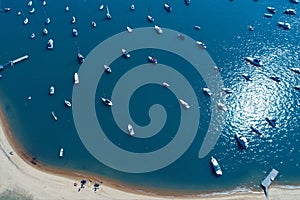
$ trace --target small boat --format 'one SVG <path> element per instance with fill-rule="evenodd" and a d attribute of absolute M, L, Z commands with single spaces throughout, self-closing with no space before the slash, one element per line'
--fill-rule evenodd
<path fill-rule="evenodd" d="M 52 85 L 49 89 L 49 95 L 54 95 L 55 91 L 54 85 L 53 87 Z"/>
<path fill-rule="evenodd" d="M 179 39 L 184 40 L 185 38 L 183 34 L 179 33 L 178 32 L 177 36 Z"/>
<path fill-rule="evenodd" d="M 127 57 L 127 59 L 131 57 L 130 53 L 125 49 L 121 49 L 122 54 L 126 59 Z"/>
<path fill-rule="evenodd" d="M 54 120 L 57 121 L 58 119 L 58 118 L 55 114 L 53 110 L 51 113 L 51 114 Z"/>
<path fill-rule="evenodd" d="M 279 77 L 275 76 L 271 76 L 270 79 L 275 80 L 273 81 L 280 82 L 281 81 Z"/>
<path fill-rule="evenodd" d="M 5 13 L 6 12 L 8 12 L 12 9 L 8 7 L 4 8 Z"/>
<path fill-rule="evenodd" d="M 64 100 L 64 102 L 67 107 L 71 107 L 71 102 L 67 100 Z"/>
<path fill-rule="evenodd" d="M 155 21 L 153 17 L 150 15 L 148 15 L 147 18 L 149 22 L 154 22 Z"/>
<path fill-rule="evenodd" d="M 156 58 L 152 56 L 148 56 L 148 59 L 150 63 L 152 63 L 157 64 L 158 62 Z"/>
<path fill-rule="evenodd" d="M 107 73 L 111 73 L 112 70 L 111 69 L 108 65 L 104 64 L 104 68 Z"/>
<path fill-rule="evenodd" d="M 71 20 L 71 24 L 73 24 L 77 21 L 76 20 L 75 16 L 72 16 Z"/>
<path fill-rule="evenodd" d="M 222 171 L 220 166 L 217 160 L 213 157 L 212 156 L 210 161 L 212 165 L 216 175 L 219 176 L 221 176 L 222 175 Z"/>
<path fill-rule="evenodd" d="M 135 6 L 136 5 L 132 4 L 131 3 L 130 10 L 134 11 L 135 10 Z"/>
<path fill-rule="evenodd" d="M 35 12 L 35 8 L 33 8 L 28 12 L 31 14 L 33 14 Z"/>
<path fill-rule="evenodd" d="M 72 30 L 72 34 L 75 38 L 76 37 L 78 36 L 78 32 L 77 29 L 73 28 Z"/>
<path fill-rule="evenodd" d="M 163 31 L 159 26 L 155 25 L 154 27 L 155 31 L 159 34 L 162 34 L 163 32 Z"/>
<path fill-rule="evenodd" d="M 208 88 L 204 88 L 202 89 L 204 93 L 205 94 L 209 96 L 213 95 L 212 94 L 211 90 Z"/>
<path fill-rule="evenodd" d="M 43 2 L 42 2 L 43 7 L 44 6 L 48 3 L 44 0 Z"/>
<path fill-rule="evenodd" d="M 99 8 L 99 10 L 103 10 L 104 8 L 104 4 L 101 4 Z"/>
<path fill-rule="evenodd" d="M 71 9 L 67 6 L 65 8 L 66 13 L 67 12 Z"/>
<path fill-rule="evenodd" d="M 109 21 L 112 17 L 111 14 L 110 14 L 108 6 L 106 6 L 107 14 L 106 12 L 106 17 Z"/>
<path fill-rule="evenodd" d="M 208 48 L 207 47 L 204 43 L 200 41 L 196 41 L 196 43 L 200 48 L 204 50 L 204 49 Z"/>
<path fill-rule="evenodd" d="M 217 105 L 218 109 L 222 110 L 223 111 L 227 111 L 226 105 L 224 103 L 218 102 Z"/>
<path fill-rule="evenodd" d="M 276 126 L 276 120 L 272 119 L 271 119 L 267 117 L 266 120 L 274 129 Z"/>
<path fill-rule="evenodd" d="M 53 49 L 54 45 L 54 41 L 51 39 L 49 39 L 47 45 L 47 49 Z"/>
<path fill-rule="evenodd" d="M 79 62 L 82 63 L 86 60 L 85 59 L 84 56 L 80 53 L 78 51 L 77 57 Z"/>
<path fill-rule="evenodd" d="M 242 74 L 243 78 L 244 78 L 248 81 L 252 81 L 252 79 L 250 75 L 246 73 L 244 73 Z"/>
<path fill-rule="evenodd" d="M 283 22 L 278 22 L 278 26 L 284 29 L 288 30 L 292 27 L 291 26 L 289 23 Z"/>
<path fill-rule="evenodd" d="M 258 129 L 253 126 L 250 126 L 251 130 L 257 134 L 262 135 L 262 134 Z"/>
<path fill-rule="evenodd" d="M 191 0 L 185 0 L 185 4 L 188 5 L 191 3 Z"/>
<path fill-rule="evenodd" d="M 25 26 L 27 24 L 28 24 L 29 21 L 28 18 L 25 18 L 23 22 Z"/>
<path fill-rule="evenodd" d="M 189 109 L 190 107 L 190 105 L 188 103 L 181 99 L 179 99 L 179 103 L 180 102 L 183 107 L 184 105 L 184 108 Z"/>
<path fill-rule="evenodd" d="M 229 88 L 222 88 L 222 91 L 226 93 L 227 94 L 232 94 L 234 92 Z"/>
<path fill-rule="evenodd" d="M 131 29 L 128 25 L 126 28 L 126 30 L 130 33 L 133 31 L 132 28 Z"/>
<path fill-rule="evenodd" d="M 167 12 L 171 12 L 172 11 L 172 7 L 168 4 L 167 5 L 165 2 L 164 7 Z"/>
<path fill-rule="evenodd" d="M 102 102 L 108 106 L 112 106 L 112 101 L 108 99 L 104 98 L 101 98 Z"/>
<path fill-rule="evenodd" d="M 96 22 L 94 21 L 91 22 L 92 27 L 96 27 Z"/>
<path fill-rule="evenodd" d="M 239 135 L 241 134 L 236 133 L 235 136 L 236 139 L 238 143 L 243 149 L 247 149 L 248 147 L 248 141 L 246 137 Z"/>
<path fill-rule="evenodd" d="M 299 2 L 299 0 L 289 0 L 293 3 L 298 4 Z"/>
<path fill-rule="evenodd" d="M 287 9 L 283 12 L 286 14 L 291 15 L 296 15 L 296 11 L 293 9 Z"/>
<path fill-rule="evenodd" d="M 46 25 L 50 23 L 50 21 L 51 21 L 49 17 L 47 17 L 45 21 L 45 23 Z"/>
<path fill-rule="evenodd" d="M 60 148 L 59 154 L 59 158 L 62 158 L 63 157 L 63 153 L 64 149 L 62 148 Z"/>
<path fill-rule="evenodd" d="M 245 57 L 245 60 L 256 66 L 262 67 L 261 66 L 263 65 L 261 60 L 257 58 L 247 57 Z"/>
<path fill-rule="evenodd" d="M 79 84 L 79 78 L 78 73 L 74 73 L 74 83 L 75 85 Z"/>
<path fill-rule="evenodd" d="M 42 31 L 43 35 L 47 35 L 48 33 L 48 31 L 45 27 Z"/>
<path fill-rule="evenodd" d="M 267 7 L 267 9 L 270 13 L 275 14 L 276 12 L 275 8 L 273 7 Z"/>
<path fill-rule="evenodd" d="M 135 133 L 133 127 L 131 124 L 128 124 L 128 128 L 127 126 L 129 134 L 131 136 L 133 136 Z"/>
<path fill-rule="evenodd" d="M 297 85 L 293 87 L 295 88 L 293 89 L 300 90 L 300 85 Z"/>
<path fill-rule="evenodd" d="M 35 33 L 32 33 L 30 37 L 32 38 L 30 39 L 34 39 L 35 37 Z"/>
<path fill-rule="evenodd" d="M 171 86 L 168 84 L 169 83 L 164 82 L 163 81 L 162 86 L 163 86 L 167 88 Z"/>
<path fill-rule="evenodd" d="M 300 74 L 300 68 L 290 68 L 290 70 L 296 73 Z"/>
<path fill-rule="evenodd" d="M 270 18 L 274 16 L 270 13 L 264 13 L 264 17 L 269 18 Z"/>
<path fill-rule="evenodd" d="M 248 27 L 250 31 L 254 31 L 254 27 L 251 25 Z"/>
<path fill-rule="evenodd" d="M 193 27 L 197 30 L 200 30 L 202 28 L 200 26 L 196 25 Z"/>
<path fill-rule="evenodd" d="M 31 2 L 30 0 L 27 5 L 29 7 L 31 7 L 33 4 L 32 0 Z"/>
<path fill-rule="evenodd" d="M 19 16 L 22 14 L 20 11 L 16 14 Z"/>

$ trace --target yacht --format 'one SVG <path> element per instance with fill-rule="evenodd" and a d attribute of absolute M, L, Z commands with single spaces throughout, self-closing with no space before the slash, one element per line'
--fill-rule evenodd
<path fill-rule="evenodd" d="M 236 133 L 235 136 L 236 139 L 238 143 L 243 149 L 247 149 L 248 147 L 248 141 L 246 137 L 239 135 L 241 134 Z"/>
<path fill-rule="evenodd" d="M 289 23 L 283 22 L 278 22 L 278 26 L 284 29 L 288 30 L 292 27 L 291 26 Z"/>
<path fill-rule="evenodd" d="M 65 99 L 64 102 L 67 107 L 71 107 L 71 102 Z"/>
<path fill-rule="evenodd" d="M 300 74 L 300 68 L 290 68 L 290 70 L 296 73 Z"/>
<path fill-rule="evenodd" d="M 54 120 L 57 121 L 58 119 L 58 118 L 55 114 L 53 110 L 51 113 L 51 114 Z"/>
<path fill-rule="evenodd" d="M 51 39 L 49 39 L 47 45 L 47 49 L 53 49 L 54 45 L 54 41 Z"/>
<path fill-rule="evenodd" d="M 80 63 L 84 63 L 85 59 L 83 55 L 82 54 L 78 52 L 77 56 L 78 60 Z"/>
<path fill-rule="evenodd" d="M 127 50 L 125 49 L 121 49 L 122 54 L 126 59 L 127 57 L 127 59 L 131 57 L 131 56 Z"/>
<path fill-rule="evenodd" d="M 204 93 L 205 94 L 209 96 L 213 95 L 212 94 L 211 90 L 208 88 L 204 88 L 202 89 Z"/>
<path fill-rule="evenodd" d="M 188 103 L 181 99 L 179 99 L 179 101 L 183 107 L 184 106 L 187 110 L 188 108 L 189 110 L 190 106 Z"/>
<path fill-rule="evenodd" d="M 210 161 L 217 176 L 221 176 L 222 175 L 222 171 L 220 166 L 217 160 L 213 157 L 212 156 Z"/>
<path fill-rule="evenodd" d="M 49 95 L 54 95 L 55 91 L 55 90 L 54 86 L 51 86 L 49 90 Z"/>
<path fill-rule="evenodd" d="M 33 14 L 35 12 L 35 8 L 33 8 L 28 12 L 31 14 Z"/>
<path fill-rule="evenodd" d="M 273 15 L 269 13 L 264 13 L 264 17 L 269 18 L 273 17 Z"/>
<path fill-rule="evenodd" d="M 43 35 L 47 35 L 48 34 L 48 30 L 45 28 L 42 30 L 43 34 Z"/>
<path fill-rule="evenodd" d="M 72 16 L 71 21 L 72 25 L 73 24 L 77 21 L 76 20 L 75 16 Z"/>
<path fill-rule="evenodd" d="M 266 120 L 274 129 L 276 126 L 276 120 L 272 119 L 271 119 L 267 117 Z"/>
<path fill-rule="evenodd" d="M 150 15 L 148 15 L 147 18 L 150 22 L 154 22 L 154 18 Z"/>
<path fill-rule="evenodd" d="M 135 10 L 135 5 L 133 3 L 130 7 L 130 8 L 132 11 Z"/>
<path fill-rule="evenodd" d="M 109 20 L 112 18 L 110 13 L 109 10 L 108 6 L 106 6 L 107 13 L 106 14 L 106 18 Z"/>
<path fill-rule="evenodd" d="M 167 12 L 171 12 L 172 11 L 172 7 L 168 4 L 165 3 L 164 5 L 164 9 L 165 8 Z"/>
<path fill-rule="evenodd" d="M 274 7 L 267 7 L 267 9 L 270 13 L 275 14 L 276 11 Z"/>
<path fill-rule="evenodd" d="M 27 17 L 26 17 L 23 22 L 25 25 L 28 24 L 29 21 Z"/>
<path fill-rule="evenodd" d="M 251 127 L 250 126 L 251 130 L 257 134 L 262 135 L 262 134 L 256 127 L 252 126 Z"/>
<path fill-rule="evenodd" d="M 34 39 L 35 37 L 35 33 L 32 33 L 30 37 L 32 38 L 30 39 Z"/>
<path fill-rule="evenodd" d="M 128 128 L 127 126 L 129 134 L 131 136 L 133 136 L 135 133 L 133 127 L 131 124 L 128 124 Z"/>
<path fill-rule="evenodd" d="M 132 28 L 131 29 L 128 25 L 126 28 L 129 33 L 131 33 L 133 31 Z"/>
<path fill-rule="evenodd" d="M 148 56 L 148 59 L 150 63 L 152 63 L 157 64 L 158 62 L 156 58 L 151 56 Z"/>
<path fill-rule="evenodd" d="M 163 32 L 163 31 L 159 26 L 155 25 L 154 27 L 155 31 L 159 34 L 162 34 Z"/>
<path fill-rule="evenodd" d="M 196 41 L 196 44 L 202 49 L 206 49 L 207 47 L 204 43 L 200 41 Z"/>
<path fill-rule="evenodd" d="M 104 98 L 101 98 L 102 102 L 108 106 L 112 106 L 112 101 L 108 99 Z"/>
<path fill-rule="evenodd" d="M 68 12 L 70 8 L 67 6 L 65 8 L 66 13 L 67 12 Z"/>
<path fill-rule="evenodd" d="M 77 29 L 73 28 L 72 31 L 73 36 L 76 37 L 78 36 L 78 32 Z"/>
<path fill-rule="evenodd" d="M 280 82 L 281 81 L 279 77 L 275 76 L 271 76 L 270 79 L 275 80 L 273 81 Z"/>
<path fill-rule="evenodd" d="M 242 76 L 248 81 L 252 81 L 252 79 L 250 75 L 246 73 L 243 73 Z"/>
<path fill-rule="evenodd" d="M 262 65 L 262 61 L 260 59 L 256 58 L 249 57 L 245 57 L 245 60 L 256 66 L 257 66 L 261 67 Z"/>
<path fill-rule="evenodd" d="M 75 85 L 79 84 L 79 78 L 78 73 L 74 73 L 74 84 L 77 84 Z"/>
<path fill-rule="evenodd" d="M 287 9 L 283 12 L 286 14 L 291 15 L 296 15 L 296 11 L 293 9 Z"/>
<path fill-rule="evenodd" d="M 202 28 L 200 26 L 196 25 L 193 27 L 197 30 L 200 30 Z"/>
<path fill-rule="evenodd" d="M 33 4 L 32 0 L 31 2 L 30 0 L 27 5 L 29 7 L 31 7 Z"/>
<path fill-rule="evenodd" d="M 63 153 L 64 149 L 62 148 L 60 148 L 59 154 L 59 158 L 62 158 L 63 157 Z"/>
<path fill-rule="evenodd" d="M 167 88 L 171 86 L 166 82 L 163 82 L 162 85 L 163 86 Z"/>
<path fill-rule="evenodd" d="M 96 22 L 94 21 L 91 22 L 92 27 L 96 27 Z"/>
<path fill-rule="evenodd" d="M 107 73 L 111 73 L 111 69 L 108 65 L 104 64 L 104 68 Z"/>
<path fill-rule="evenodd" d="M 103 10 L 104 8 L 104 4 L 101 4 L 99 8 L 99 10 Z"/>
<path fill-rule="evenodd" d="M 51 20 L 50 19 L 48 16 L 45 21 L 45 24 L 49 24 Z"/>

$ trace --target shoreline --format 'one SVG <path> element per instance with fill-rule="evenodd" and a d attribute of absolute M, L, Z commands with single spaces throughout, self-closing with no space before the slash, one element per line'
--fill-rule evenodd
<path fill-rule="evenodd" d="M 13 136 L 10 130 L 1 106 L 0 107 L 0 156 L 1 160 L 0 177 L 0 195 L 5 191 L 13 188 L 18 183 L 19 188 L 33 195 L 34 197 L 43 199 L 55 194 L 54 199 L 65 198 L 80 199 L 88 197 L 88 198 L 117 199 L 175 199 L 216 199 L 214 200 L 226 199 L 230 200 L 237 199 L 265 199 L 263 191 L 252 191 L 245 188 L 239 188 L 229 191 L 205 193 L 200 191 L 199 194 L 191 194 L 191 195 L 168 192 L 153 192 L 135 187 L 126 187 L 120 183 L 101 178 L 97 175 L 87 174 L 83 172 L 72 172 L 47 166 L 39 162 L 27 153 Z M 272 185 L 270 189 L 270 199 L 277 199 L 280 195 L 280 199 L 300 199 L 300 186 Z M 47 187 L 51 195 L 41 189 L 32 189 L 31 185 L 33 182 L 43 188 Z M 78 189 L 81 179 L 87 179 L 86 187 L 79 192 Z M 99 188 L 95 193 L 93 190 L 93 185 L 96 180 L 101 183 Z M 62 190 L 61 193 L 57 192 L 50 192 L 51 191 Z M 63 188 L 56 184 L 58 183 L 63 184 Z M 77 182 L 77 188 L 73 185 Z"/>

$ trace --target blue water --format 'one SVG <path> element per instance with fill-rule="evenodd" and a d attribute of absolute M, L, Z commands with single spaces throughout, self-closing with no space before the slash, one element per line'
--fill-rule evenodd
<path fill-rule="evenodd" d="M 23 147 L 34 157 L 45 164 L 65 169 L 84 171 L 97 174 L 103 177 L 140 187 L 186 192 L 220 191 L 242 187 L 258 189 L 260 182 L 273 167 L 281 172 L 275 182 L 282 184 L 298 184 L 300 179 L 299 168 L 300 92 L 293 88 L 300 84 L 300 75 L 292 72 L 290 67 L 300 67 L 299 48 L 300 37 L 299 16 L 284 16 L 283 11 L 288 8 L 298 9 L 299 5 L 292 4 L 289 0 L 275 2 L 271 1 L 192 1 L 191 5 L 186 6 L 183 1 L 170 2 L 173 8 L 172 13 L 167 13 L 163 7 L 164 1 L 120 1 L 115 0 L 105 1 L 72 1 L 48 2 L 44 8 L 41 1 L 32 1 L 37 12 L 30 14 L 26 2 L 3 0 L 0 4 L 0 8 L 11 7 L 11 12 L 0 12 L 0 63 L 3 64 L 10 60 L 26 54 L 31 57 L 27 60 L 12 67 L 7 67 L 1 72 L 0 87 L 1 103 L 15 136 Z M 210 101 L 200 90 L 206 85 L 202 77 L 195 73 L 186 61 L 169 52 L 165 52 L 155 49 L 142 49 L 132 52 L 132 58 L 125 60 L 120 57 L 111 64 L 113 71 L 111 78 L 103 76 L 100 80 L 96 96 L 104 93 L 111 94 L 113 88 L 104 83 L 116 82 L 126 70 L 148 62 L 145 58 L 150 54 L 159 55 L 159 60 L 179 71 L 190 81 L 197 94 L 201 118 L 197 135 L 189 149 L 175 162 L 166 168 L 153 172 L 141 174 L 122 173 L 100 163 L 90 155 L 80 141 L 73 121 L 72 110 L 65 107 L 63 100 L 72 98 L 73 74 L 80 68 L 76 56 L 78 51 L 86 55 L 101 42 L 110 37 L 125 30 L 127 25 L 133 28 L 154 26 L 145 18 L 149 12 L 160 26 L 179 31 L 197 40 L 203 41 L 208 46 L 207 50 L 220 70 L 225 86 L 233 90 L 233 94 L 226 96 L 226 125 L 214 149 L 203 159 L 198 159 L 198 152 L 210 121 Z M 168 114 L 166 126 L 154 137 L 132 144 L 132 138 L 125 135 L 107 134 L 109 139 L 124 149 L 135 152 L 153 151 L 166 145 L 174 136 L 178 127 L 181 109 L 175 96 L 157 85 L 144 85 L 135 92 L 131 100 L 130 112 L 136 124 L 145 125 L 149 124 L 148 110 L 151 105 L 158 103 L 164 106 Z M 97 104 L 96 109 L 109 115 L 106 119 L 98 118 L 99 122 L 106 132 L 113 133 L 119 131 L 108 109 L 101 104 Z M 209 160 L 212 155 L 218 159 L 224 173 L 222 177 L 215 177 L 210 165 Z M 249 139 L 249 148 L 244 151 L 239 148 L 233 136 L 237 131 Z M 244 56 L 256 56 L 261 58 L 264 67 L 256 67 L 244 62 Z M 109 21 L 105 19 L 105 12 L 98 9 L 101 3 L 108 4 L 113 18 Z M 278 12 L 271 18 L 263 18 L 267 6 L 274 6 Z M 287 21 L 293 27 L 289 30 L 282 30 L 277 25 L 277 21 Z M 277 120 L 277 128 L 273 128 L 265 121 L 266 116 Z M 54 48 L 51 52 L 45 48 L 49 38 L 54 38 Z M 253 82 L 246 82 L 240 74 L 247 73 L 252 76 Z M 261 137 L 250 130 L 251 125 L 259 128 L 262 133 Z M 58 151 L 63 145 L 65 152 L 63 159 L 58 159 Z M 55 95 L 49 97 L 48 92 L 51 85 L 56 87 Z M 78 29 L 80 35 L 74 39 L 71 31 L 73 27 Z M 50 113 L 54 109 L 60 120 L 54 122 Z M 271 80 L 269 76 L 279 76 L 282 82 L 278 83 Z M 42 36 L 42 30 L 45 26 L 49 30 L 49 36 Z M 77 22 L 72 26 L 70 22 L 72 15 L 76 16 Z M 51 17 L 50 25 L 44 25 L 45 17 Z M 97 28 L 91 28 L 91 20 L 97 21 Z M 23 25 L 24 16 L 29 18 L 28 26 Z M 130 11 L 131 2 L 135 4 L 136 10 Z M 193 25 L 201 25 L 201 30 L 195 30 Z M 29 39 L 32 32 L 36 34 L 36 39 Z M 255 27 L 252 33 L 248 28 L 249 24 Z M 70 6 L 70 12 L 64 11 L 66 5 Z M 179 70 L 182 65 L 187 65 L 186 70 Z M 157 94 L 161 97 L 159 102 L 154 98 Z M 127 66 L 118 70 L 113 70 L 122 65 Z M 22 11 L 24 15 L 18 16 L 17 11 Z M 109 49 L 102 54 L 110 54 Z M 28 96 L 32 96 L 32 100 L 27 100 Z"/>

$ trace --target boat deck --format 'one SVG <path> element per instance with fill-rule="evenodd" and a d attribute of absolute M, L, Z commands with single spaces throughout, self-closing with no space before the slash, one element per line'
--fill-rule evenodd
<path fill-rule="evenodd" d="M 263 187 L 267 200 L 268 198 L 268 188 L 275 179 L 279 172 L 275 169 L 273 168 L 266 178 L 261 182 L 261 186 Z"/>

